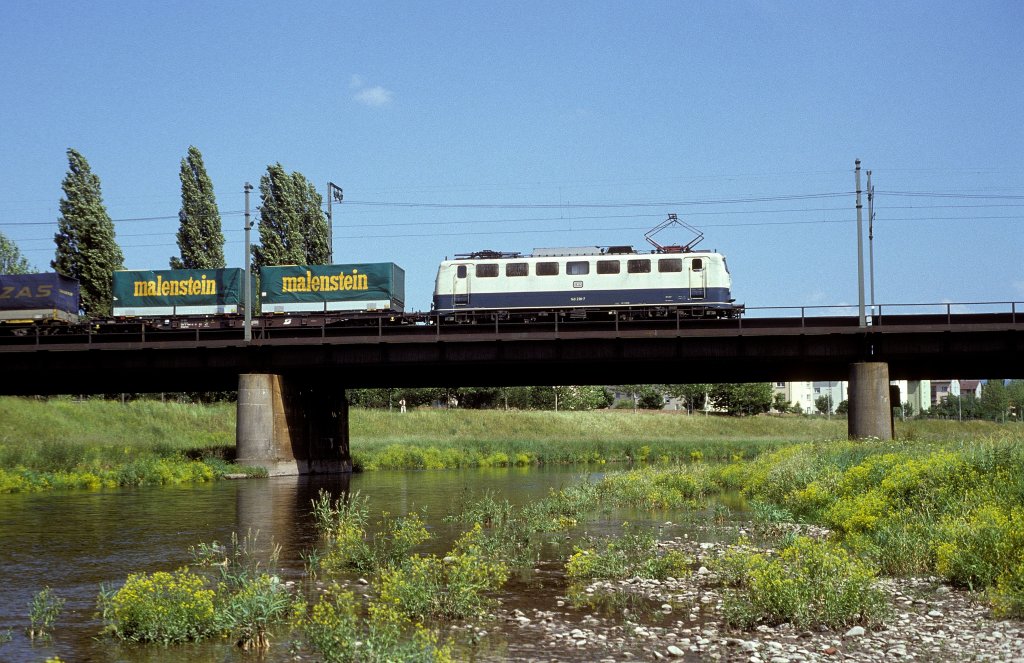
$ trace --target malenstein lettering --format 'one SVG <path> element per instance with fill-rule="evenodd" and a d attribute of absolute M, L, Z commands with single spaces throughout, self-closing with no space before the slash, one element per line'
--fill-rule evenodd
<path fill-rule="evenodd" d="M 369 290 L 368 279 L 367 275 L 354 270 L 349 274 L 341 273 L 329 275 L 314 275 L 311 271 L 307 270 L 304 276 L 282 276 L 281 293 L 300 292 L 334 292 L 364 290 Z"/>
<path fill-rule="evenodd" d="M 208 278 L 205 274 L 198 279 L 191 277 L 184 279 L 164 279 L 162 275 L 158 274 L 155 280 L 134 282 L 134 296 L 180 296 L 217 295 L 217 280 Z"/>

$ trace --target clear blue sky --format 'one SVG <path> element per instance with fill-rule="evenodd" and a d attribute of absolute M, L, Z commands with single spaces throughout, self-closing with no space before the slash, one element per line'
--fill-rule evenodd
<path fill-rule="evenodd" d="M 506 2 L 189 2 L 151 3 L 104 1 L 84 3 L 0 2 L 0 228 L 39 269 L 49 269 L 68 146 L 83 153 L 102 182 L 104 198 L 129 268 L 165 268 L 176 247 L 179 163 L 191 143 L 200 148 L 217 191 L 231 265 L 242 266 L 242 188 L 275 162 L 304 174 L 323 191 L 328 180 L 344 187 L 346 201 L 335 209 L 335 262 L 394 261 L 407 269 L 409 309 L 428 309 L 437 261 L 448 255 L 486 248 L 528 252 L 536 247 L 623 244 L 644 245 L 643 232 L 673 212 L 704 230 L 706 246 L 728 255 L 738 299 L 750 306 L 835 304 L 857 302 L 853 159 L 872 170 L 877 194 L 875 236 L 876 299 L 880 302 L 1024 300 L 1024 44 L 1024 2 Z"/>

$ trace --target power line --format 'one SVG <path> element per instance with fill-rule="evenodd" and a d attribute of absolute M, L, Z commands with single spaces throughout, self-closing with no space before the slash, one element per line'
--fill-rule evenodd
<path fill-rule="evenodd" d="M 181 217 L 177 214 L 174 215 L 112 219 L 113 223 L 139 222 L 165 220 L 177 220 Z M 0 226 L 24 226 L 47 225 L 56 225 L 58 220 L 48 221 L 0 222 Z M 225 212 L 220 214 L 221 217 L 228 216 L 239 216 L 245 213 L 241 211 Z"/>
<path fill-rule="evenodd" d="M 418 208 L 433 209 L 567 209 L 653 207 L 675 207 L 705 205 L 732 204 L 818 199 L 842 197 L 852 195 L 851 191 L 813 194 L 797 194 L 776 196 L 680 201 L 663 201 L 627 203 L 446 203 L 409 202 L 391 201 L 364 201 L 356 200 L 346 201 L 346 205 L 354 205 L 378 207 Z"/>

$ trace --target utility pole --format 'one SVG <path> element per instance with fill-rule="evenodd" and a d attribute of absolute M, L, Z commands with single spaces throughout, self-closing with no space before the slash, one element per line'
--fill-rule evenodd
<path fill-rule="evenodd" d="M 329 263 L 334 264 L 333 249 L 333 221 L 332 200 L 341 203 L 343 200 L 343 189 L 332 182 L 328 182 L 327 189 L 327 213 L 328 229 Z"/>
<path fill-rule="evenodd" d="M 855 159 L 855 166 L 856 201 L 857 221 L 857 249 L 858 271 L 858 294 L 859 316 L 859 327 L 866 328 L 865 299 L 864 276 L 863 243 L 861 185 L 860 173 L 861 171 L 861 163 L 859 159 Z"/>
<path fill-rule="evenodd" d="M 252 315 L 251 258 L 251 238 L 250 234 L 252 226 L 250 218 L 250 193 L 254 187 L 247 181 L 244 186 L 245 204 L 244 230 L 245 234 L 245 260 L 244 285 L 245 291 L 244 304 L 245 308 L 244 321 L 244 343 L 250 343 L 252 335 Z"/>
<path fill-rule="evenodd" d="M 871 180 L 872 170 L 866 170 L 867 179 L 868 219 L 869 233 L 868 231 L 869 245 L 870 302 L 873 316 L 875 312 L 875 298 L 874 275 L 873 244 L 873 227 L 874 213 L 873 209 L 874 195 L 874 188 Z"/>

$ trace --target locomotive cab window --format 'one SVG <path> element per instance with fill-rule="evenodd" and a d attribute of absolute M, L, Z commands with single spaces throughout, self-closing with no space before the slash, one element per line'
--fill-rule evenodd
<path fill-rule="evenodd" d="M 598 274 L 619 274 L 621 270 L 621 262 L 617 260 L 598 260 L 597 263 L 596 270 Z"/>
<path fill-rule="evenodd" d="M 658 259 L 658 271 L 663 273 L 668 272 L 682 272 L 682 259 L 678 258 L 672 258 L 668 259 Z"/>
<path fill-rule="evenodd" d="M 477 264 L 475 268 L 475 273 L 476 277 L 481 278 L 497 277 L 499 272 L 497 264 Z"/>
<path fill-rule="evenodd" d="M 536 276 L 542 276 L 559 275 L 559 262 L 538 262 L 536 265 Z"/>
<path fill-rule="evenodd" d="M 456 277 L 462 279 L 467 277 L 467 265 L 458 265 L 456 269 Z"/>
<path fill-rule="evenodd" d="M 699 259 L 693 259 L 691 263 L 691 269 L 694 271 L 701 271 L 703 268 L 703 260 L 698 258 Z"/>
<path fill-rule="evenodd" d="M 586 261 L 571 261 L 566 263 L 566 273 L 569 275 L 584 275 L 589 274 L 590 263 Z"/>
<path fill-rule="evenodd" d="M 627 272 L 633 274 L 650 273 L 651 269 L 651 261 L 648 259 L 634 259 L 627 261 Z"/>
<path fill-rule="evenodd" d="M 528 276 L 528 263 L 523 262 L 521 263 L 507 263 L 505 266 L 505 277 L 519 277 Z"/>

